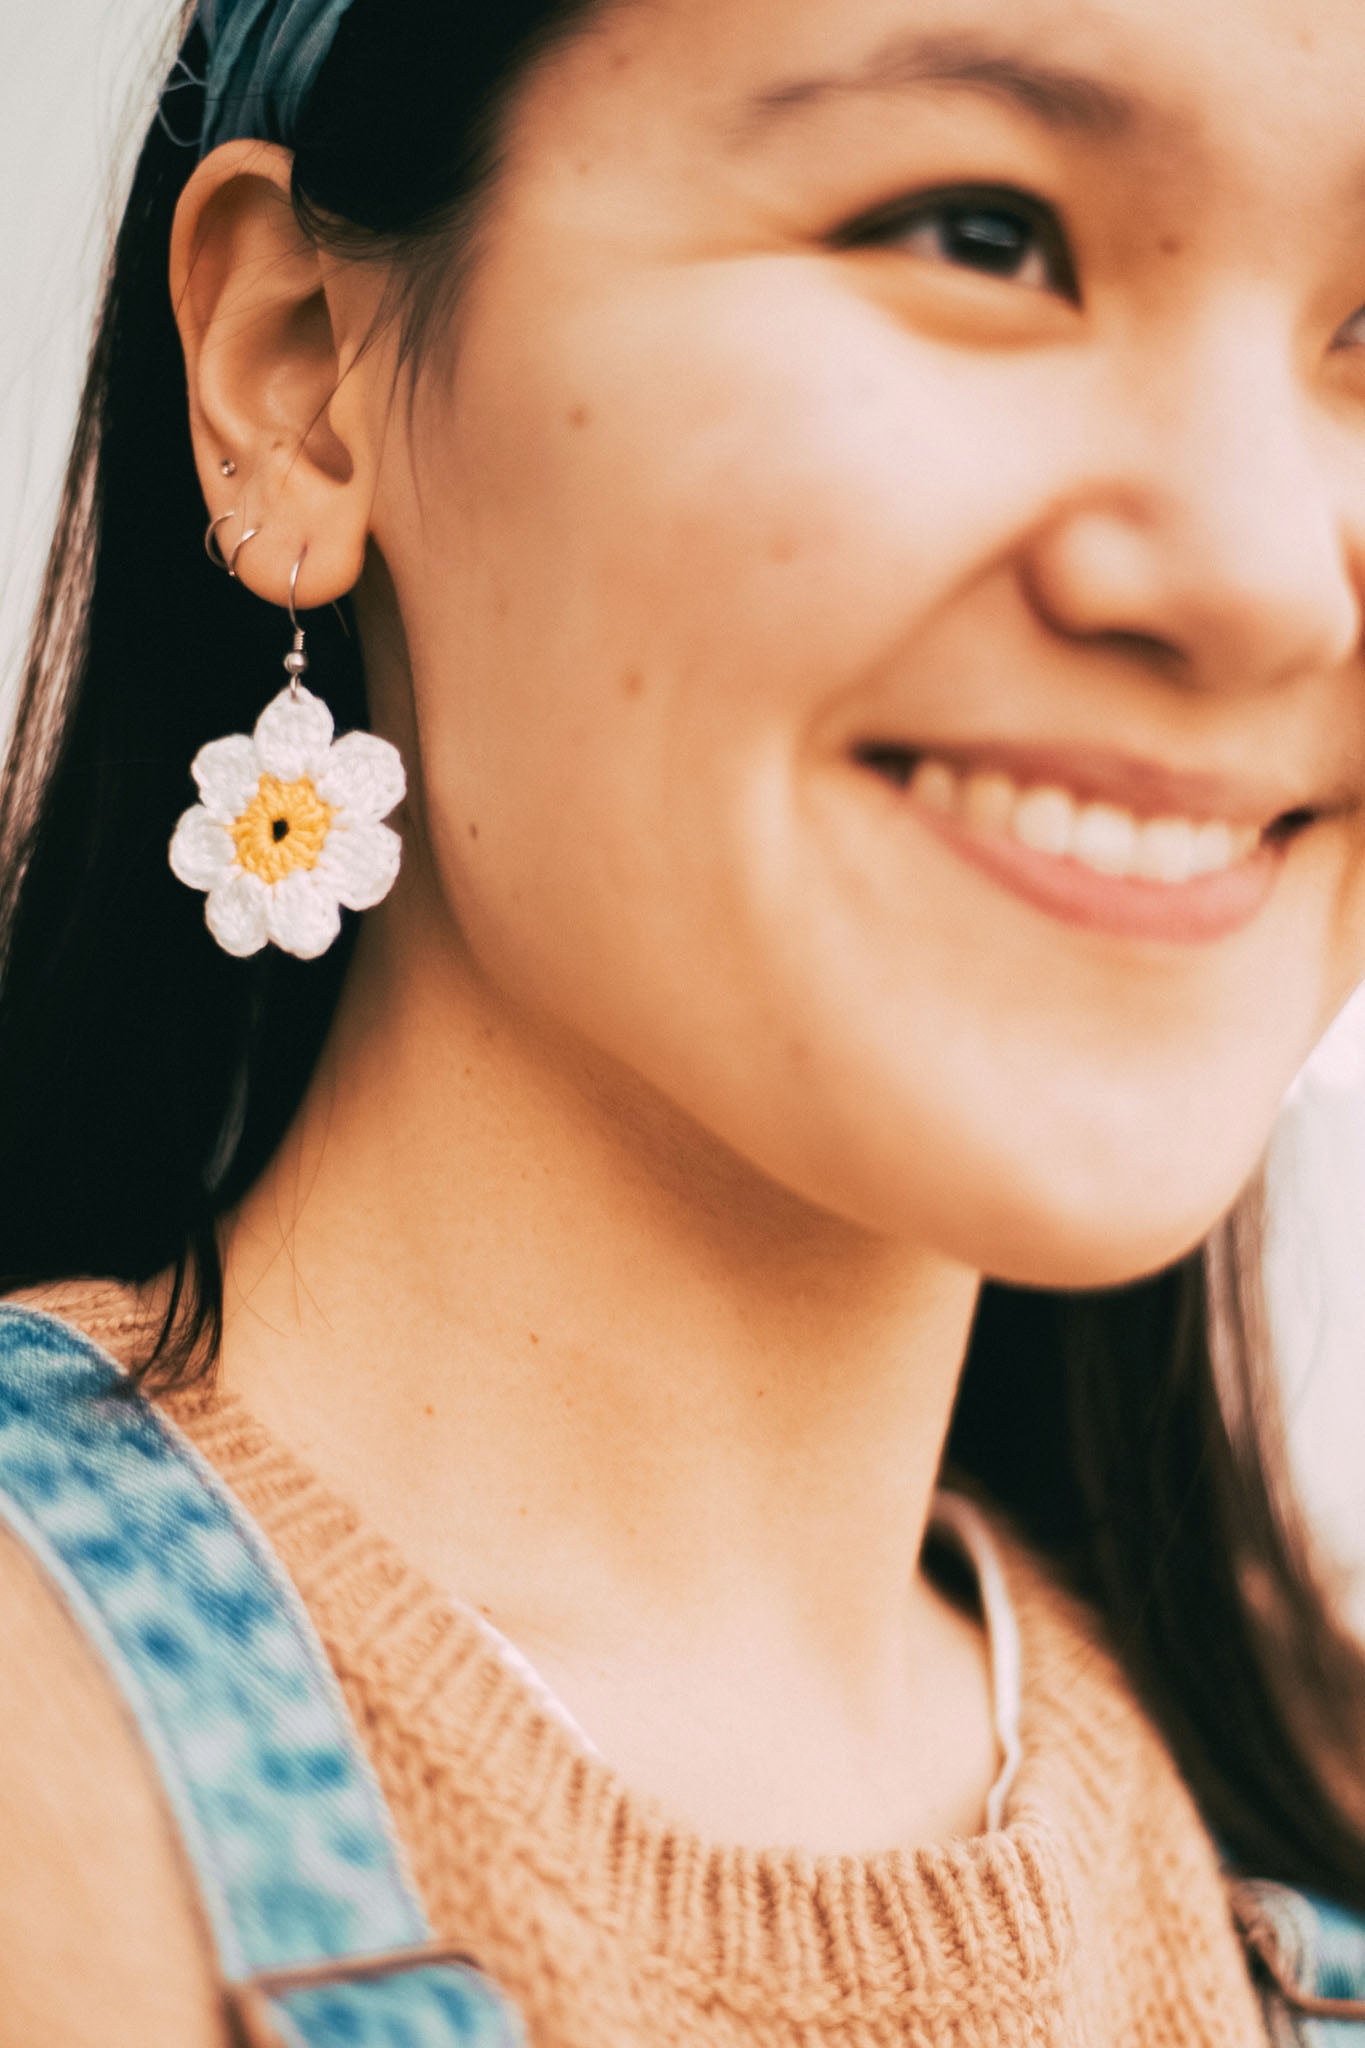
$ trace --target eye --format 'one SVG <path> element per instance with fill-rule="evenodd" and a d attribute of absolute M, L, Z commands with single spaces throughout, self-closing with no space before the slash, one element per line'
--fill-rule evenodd
<path fill-rule="evenodd" d="M 861 216 L 836 236 L 837 247 L 903 249 L 914 256 L 1031 289 L 1049 291 L 1079 301 L 1079 288 L 1066 237 L 1055 212 L 1044 201 L 1011 188 L 979 187 L 942 191 L 892 203 Z"/>

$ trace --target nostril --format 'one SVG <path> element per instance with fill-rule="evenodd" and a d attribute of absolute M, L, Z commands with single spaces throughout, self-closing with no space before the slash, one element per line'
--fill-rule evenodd
<path fill-rule="evenodd" d="M 1090 636 L 1091 643 L 1104 651 L 1139 661 L 1149 668 L 1169 674 L 1187 667 L 1187 657 L 1173 643 L 1156 635 L 1136 630 L 1115 628 L 1102 631 Z"/>

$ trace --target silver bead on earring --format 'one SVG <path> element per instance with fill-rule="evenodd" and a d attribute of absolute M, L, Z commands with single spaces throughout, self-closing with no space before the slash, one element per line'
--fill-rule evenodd
<path fill-rule="evenodd" d="M 226 478 L 233 478 L 237 473 L 237 463 L 230 457 L 224 457 L 219 464 L 220 473 Z"/>
<path fill-rule="evenodd" d="M 181 816 L 170 844 L 170 866 L 182 883 L 206 892 L 205 923 L 220 946 L 235 957 L 249 957 L 270 942 L 299 958 L 315 958 L 327 950 L 341 931 L 341 909 L 366 910 L 387 897 L 400 869 L 402 841 L 383 821 L 407 793 L 404 767 L 396 747 L 376 735 L 354 730 L 335 740 L 332 714 L 324 702 L 301 685 L 310 663 L 297 613 L 297 585 L 307 552 L 306 546 L 290 573 L 289 614 L 294 643 L 283 659 L 289 682 L 262 712 L 251 735 L 232 734 L 201 747 L 191 767 L 201 800 Z"/>

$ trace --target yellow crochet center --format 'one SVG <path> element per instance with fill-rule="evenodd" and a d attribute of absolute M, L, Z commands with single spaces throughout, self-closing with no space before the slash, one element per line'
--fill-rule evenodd
<path fill-rule="evenodd" d="M 232 829 L 239 865 L 268 884 L 276 884 L 293 871 L 315 868 L 328 836 L 335 810 L 319 797 L 311 777 L 285 784 L 272 776 L 262 775 L 255 798 L 235 822 Z"/>

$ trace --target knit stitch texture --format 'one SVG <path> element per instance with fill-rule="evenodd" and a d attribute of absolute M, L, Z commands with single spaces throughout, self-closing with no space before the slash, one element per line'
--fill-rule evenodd
<path fill-rule="evenodd" d="M 474 1956 L 524 2013 L 533 2048 L 961 2048 L 1258 2048 L 1266 2039 L 1212 1845 L 1166 1748 L 1134 1698 L 1095 1621 L 1005 1532 L 997 1531 L 1022 1642 L 1021 1761 L 1000 1830 L 967 1839 L 839 1858 L 711 1844 L 672 1820 L 581 1746 L 472 1614 L 428 1582 L 226 1393 L 202 1390 L 170 1396 L 163 1405 L 236 1492 L 291 1572 L 329 1655 L 387 1798 L 436 1932 Z M 142 1332 L 132 1297 L 91 1284 L 25 1297 L 80 1326 L 116 1358 L 127 1358 Z"/>

